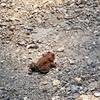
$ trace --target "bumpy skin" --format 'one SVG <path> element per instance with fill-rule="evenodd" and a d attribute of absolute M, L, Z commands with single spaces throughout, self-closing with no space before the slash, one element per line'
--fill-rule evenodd
<path fill-rule="evenodd" d="M 52 68 L 55 68 L 56 66 L 55 62 L 54 64 L 55 57 L 54 53 L 50 52 L 46 52 L 48 53 L 42 54 L 42 57 L 38 59 L 40 60 L 37 61 L 37 63 L 32 62 L 28 67 L 29 67 L 29 73 L 27 74 L 32 74 L 33 71 L 37 71 L 41 73 L 45 73 L 43 74 L 50 72 L 48 71 Z"/>

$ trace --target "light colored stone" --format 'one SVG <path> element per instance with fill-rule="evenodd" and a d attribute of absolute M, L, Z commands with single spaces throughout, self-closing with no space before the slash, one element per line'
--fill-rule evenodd
<path fill-rule="evenodd" d="M 6 41 L 7 44 L 11 42 L 10 41 Z"/>
<path fill-rule="evenodd" d="M 56 96 L 52 97 L 52 100 L 60 100 L 60 97 L 59 96 Z"/>
<path fill-rule="evenodd" d="M 19 41 L 18 44 L 22 46 L 26 45 L 25 41 L 21 40 L 23 41 Z"/>
<path fill-rule="evenodd" d="M 70 59 L 68 59 L 70 64 L 73 65 L 75 63 L 74 60 Z"/>
<path fill-rule="evenodd" d="M 12 26 L 8 29 L 11 31 L 13 31 L 15 28 L 15 26 Z"/>
<path fill-rule="evenodd" d="M 96 42 L 95 41 L 91 44 L 96 45 Z"/>
<path fill-rule="evenodd" d="M 0 39 L 2 36 L 3 35 L 0 35 Z"/>
<path fill-rule="evenodd" d="M 71 85 L 70 88 L 71 92 L 74 93 L 79 92 L 80 88 L 79 86 L 75 85 Z"/>
<path fill-rule="evenodd" d="M 14 17 L 8 18 L 13 21 L 18 20 L 20 20 L 18 18 L 13 16 Z"/>
<path fill-rule="evenodd" d="M 61 83 L 60 82 L 59 80 L 53 80 L 53 86 L 57 86 Z"/>
<path fill-rule="evenodd" d="M 49 83 L 46 81 L 40 82 L 44 85 L 47 85 Z"/>
<path fill-rule="evenodd" d="M 78 84 L 79 83 L 81 82 L 81 78 L 80 77 L 76 77 L 75 80 Z"/>
<path fill-rule="evenodd" d="M 59 90 L 63 91 L 67 88 L 63 87 L 60 87 L 62 88 Z"/>
<path fill-rule="evenodd" d="M 95 92 L 94 95 L 96 97 L 100 97 L 100 92 Z"/>
<path fill-rule="evenodd" d="M 3 63 L 4 63 L 4 60 L 1 60 L 0 62 Z"/>
<path fill-rule="evenodd" d="M 92 95 L 81 95 L 80 97 L 75 100 L 99 100 L 99 98 L 97 98 Z"/>
<path fill-rule="evenodd" d="M 1 6 L 5 7 L 6 5 L 6 3 L 1 3 Z"/>
<path fill-rule="evenodd" d="M 26 47 L 29 49 L 31 48 L 36 49 L 38 48 L 38 45 L 34 44 L 30 44 Z"/>
<path fill-rule="evenodd" d="M 24 97 L 24 100 L 31 100 L 27 97 Z"/>
<path fill-rule="evenodd" d="M 25 97 L 24 96 L 24 100 L 27 100 L 29 98 Z"/>
<path fill-rule="evenodd" d="M 91 83 L 90 83 L 88 87 L 89 91 L 91 91 L 95 89 L 98 85 L 96 81 Z"/>
<path fill-rule="evenodd" d="M 59 52 L 63 52 L 64 51 L 64 47 L 61 47 L 56 50 Z"/>

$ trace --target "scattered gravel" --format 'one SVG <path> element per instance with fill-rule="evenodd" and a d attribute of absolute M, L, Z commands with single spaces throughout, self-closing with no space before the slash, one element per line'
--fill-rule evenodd
<path fill-rule="evenodd" d="M 56 2 L 45 0 L 38 2 L 38 0 L 33 3 L 34 0 L 19 0 L 0 0 L 0 100 L 59 100 L 100 100 L 100 0 L 66 0 L 62 5 L 62 0 L 55 0 Z M 50 72 L 46 74 L 42 74 L 35 72 L 31 75 L 28 75 L 28 64 L 33 61 L 37 60 L 42 53 L 47 51 L 52 51 L 55 53 L 56 57 L 57 68 L 50 70 Z M 59 3 L 61 5 L 55 5 Z M 36 7 L 34 4 L 37 3 Z"/>

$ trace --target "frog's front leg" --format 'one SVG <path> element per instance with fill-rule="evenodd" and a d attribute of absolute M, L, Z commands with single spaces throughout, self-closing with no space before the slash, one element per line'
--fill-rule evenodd
<path fill-rule="evenodd" d="M 57 64 L 58 63 L 51 62 L 50 64 L 50 68 L 56 68 Z"/>
<path fill-rule="evenodd" d="M 31 75 L 33 71 L 35 71 L 37 67 L 36 63 L 32 62 L 32 63 L 28 65 L 29 70 L 28 68 L 28 74 Z"/>

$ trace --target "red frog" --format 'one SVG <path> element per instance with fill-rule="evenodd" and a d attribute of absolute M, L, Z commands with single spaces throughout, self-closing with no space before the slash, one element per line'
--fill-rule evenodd
<path fill-rule="evenodd" d="M 42 53 L 42 57 L 40 57 L 36 63 L 32 62 L 33 63 L 29 64 L 28 68 L 29 66 L 29 69 L 28 74 L 32 74 L 33 71 L 37 71 L 44 74 L 48 73 L 51 68 L 56 68 L 56 63 L 54 63 L 55 58 L 55 54 L 51 52 L 47 52 L 43 54 Z"/>

